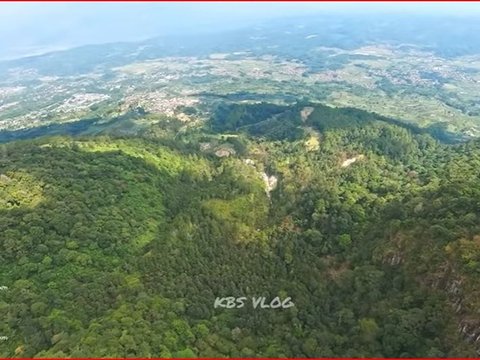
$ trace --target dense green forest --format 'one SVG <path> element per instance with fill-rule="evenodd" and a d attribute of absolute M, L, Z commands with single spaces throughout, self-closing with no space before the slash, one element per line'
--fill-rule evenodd
<path fill-rule="evenodd" d="M 322 356 L 383 357 L 475 356 L 480 330 L 478 303 L 480 264 L 480 141 L 446 145 L 429 133 L 363 111 L 300 103 L 291 106 L 243 104 L 221 104 L 205 127 L 178 134 L 174 123 L 159 123 L 136 135 L 52 136 L 0 144 L 0 287 L 0 334 L 9 338 L 0 342 L 0 357 L 318 357 Z M 216 297 L 290 297 L 295 305 L 287 309 L 214 308 Z M 265 188 L 264 175 L 278 179 L 276 189 Z M 216 149 L 233 149 L 228 156 L 215 155 Z"/>

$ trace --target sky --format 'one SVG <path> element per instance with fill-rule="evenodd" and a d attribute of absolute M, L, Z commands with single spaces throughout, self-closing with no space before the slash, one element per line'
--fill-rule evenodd
<path fill-rule="evenodd" d="M 229 3 L 190 3 L 171 2 L 167 3 L 117 3 L 105 2 L 91 3 L 85 2 L 63 3 L 54 2 L 36 3 L 1 2 L 0 7 L 0 59 L 12 58 L 88 44 L 122 41 L 135 41 L 157 36 L 178 33 L 218 32 L 236 28 L 246 27 L 276 18 L 309 15 L 328 12 L 407 13 L 432 13 L 465 15 L 480 14 L 480 3 L 399 3 L 318 3 L 304 2 L 274 3 L 237 2 Z"/>

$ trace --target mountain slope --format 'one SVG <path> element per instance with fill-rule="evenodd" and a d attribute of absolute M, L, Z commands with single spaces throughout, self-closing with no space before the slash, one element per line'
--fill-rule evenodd
<path fill-rule="evenodd" d="M 9 288 L 0 293 L 0 334 L 8 334 L 9 339 L 0 343 L 0 356 L 144 357 L 329 356 L 474 356 L 477 336 L 478 246 L 480 202 L 480 142 L 446 146 L 428 135 L 355 109 L 332 109 L 313 104 L 308 116 L 300 116 L 305 104 L 280 109 L 269 105 L 243 105 L 244 109 L 221 107 L 222 115 L 236 125 L 227 134 L 213 122 L 204 128 L 187 131 L 172 140 L 170 132 L 161 132 L 161 122 L 141 136 L 53 137 L 2 144 L 0 170 L 0 284 Z M 253 309 L 250 299 L 259 296 L 289 298 L 296 305 L 287 309 Z M 213 306 L 217 297 L 248 297 L 245 307 L 230 309 Z M 264 175 L 279 179 L 275 190 L 265 188 Z M 317 147 L 307 146 L 308 136 L 317 136 Z M 283 128 L 299 130 L 293 138 Z M 272 127 L 254 126 L 267 119 Z"/>

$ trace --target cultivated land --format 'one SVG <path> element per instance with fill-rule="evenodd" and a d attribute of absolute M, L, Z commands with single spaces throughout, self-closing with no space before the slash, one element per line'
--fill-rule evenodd
<path fill-rule="evenodd" d="M 463 138 L 478 137 L 480 132 L 480 55 L 468 53 L 455 56 L 422 45 L 396 41 L 351 45 L 343 48 L 345 40 L 336 41 L 337 47 L 328 45 L 334 40 L 320 38 L 309 21 L 300 21 L 288 31 L 275 27 L 229 35 L 241 37 L 237 45 L 222 45 L 226 39 L 214 39 L 207 42 L 198 55 L 184 55 L 196 50 L 183 51 L 173 44 L 162 54 L 166 45 L 158 40 L 145 44 L 114 45 L 110 51 L 116 51 L 116 55 L 103 56 L 110 50 L 93 46 L 88 52 L 81 49 L 55 53 L 46 56 L 4 63 L 0 67 L 0 129 L 14 130 L 97 117 L 110 118 L 124 114 L 133 108 L 140 107 L 149 113 L 178 116 L 185 121 L 208 118 L 213 106 L 220 100 L 241 101 L 268 101 L 281 104 L 291 103 L 301 98 L 334 106 L 355 107 L 424 127 L 436 125 Z M 193 116 L 183 110 L 192 107 L 203 110 Z M 222 53 L 207 50 L 216 47 L 230 50 Z M 284 46 L 290 37 L 294 46 Z M 184 47 L 188 49 L 188 38 Z"/>

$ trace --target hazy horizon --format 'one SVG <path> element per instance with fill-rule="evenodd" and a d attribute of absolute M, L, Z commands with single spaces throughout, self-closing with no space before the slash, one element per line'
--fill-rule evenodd
<path fill-rule="evenodd" d="M 324 3 L 294 2 L 286 3 L 263 3 L 259 2 L 245 3 L 97 3 L 0 3 L 0 41 L 3 45 L 0 51 L 0 59 L 14 58 L 85 45 L 123 41 L 136 41 L 157 36 L 177 34 L 218 32 L 251 26 L 266 21 L 283 18 L 338 12 L 346 14 L 430 14 L 464 16 L 480 16 L 480 5 L 466 2 L 452 4 L 438 3 Z"/>

